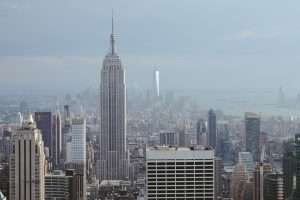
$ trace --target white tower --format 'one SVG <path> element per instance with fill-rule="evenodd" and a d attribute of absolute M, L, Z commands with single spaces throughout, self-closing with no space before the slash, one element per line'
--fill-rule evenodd
<path fill-rule="evenodd" d="M 153 84 L 154 94 L 155 98 L 158 98 L 160 95 L 160 77 L 159 79 L 160 74 L 159 70 L 155 69 L 153 75 Z"/>

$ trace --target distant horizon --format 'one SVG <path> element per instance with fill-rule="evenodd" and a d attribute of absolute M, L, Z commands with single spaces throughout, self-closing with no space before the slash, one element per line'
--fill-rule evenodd
<path fill-rule="evenodd" d="M 298 54 L 300 47 L 296 45 L 300 38 L 300 29 L 297 25 L 300 11 L 300 2 L 272 2 L 272 12 L 264 12 L 270 8 L 270 3 L 256 0 L 249 2 L 206 0 L 202 1 L 194 0 L 187 2 L 179 1 L 175 4 L 170 0 L 162 1 L 157 0 L 149 1 L 142 1 L 134 0 L 129 3 L 121 0 L 106 2 L 93 0 L 88 3 L 78 1 L 56 0 L 41 3 L 34 0 L 25 1 L 13 0 L 2 0 L 0 4 L 0 19 L 2 26 L 0 33 L 0 88 L 16 88 L 29 87 L 33 89 L 59 89 L 74 90 L 99 85 L 99 76 L 103 59 L 109 50 L 109 37 L 111 26 L 111 9 L 114 8 L 116 41 L 116 49 L 121 58 L 127 73 L 127 84 L 135 87 L 148 88 L 152 87 L 152 71 L 156 66 L 161 72 L 161 82 L 162 88 L 258 88 L 285 88 L 300 91 L 300 81 L 298 77 L 300 62 Z"/>

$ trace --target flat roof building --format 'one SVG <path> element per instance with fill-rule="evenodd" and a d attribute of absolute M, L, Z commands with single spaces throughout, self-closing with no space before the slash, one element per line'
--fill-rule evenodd
<path fill-rule="evenodd" d="M 208 148 L 202 147 L 194 148 L 158 147 L 148 148 L 146 152 L 146 184 L 147 196 L 149 200 L 154 199 L 200 199 L 213 200 L 215 192 L 214 189 L 215 174 L 214 176 L 215 163 L 214 150 Z"/>

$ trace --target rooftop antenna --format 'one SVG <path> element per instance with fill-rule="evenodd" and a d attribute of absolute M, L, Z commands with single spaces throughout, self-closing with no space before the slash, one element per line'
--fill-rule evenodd
<path fill-rule="evenodd" d="M 111 47 L 111 53 L 114 54 L 115 52 L 115 45 L 114 30 L 114 11 L 112 8 L 112 22 L 111 27 L 112 25 L 111 29 L 112 27 L 111 34 L 111 39 L 110 37 L 111 41 L 110 39 Z"/>

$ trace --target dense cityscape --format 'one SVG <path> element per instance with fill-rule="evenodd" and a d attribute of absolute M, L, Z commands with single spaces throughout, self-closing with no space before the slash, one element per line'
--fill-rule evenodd
<path fill-rule="evenodd" d="M 123 64 L 117 50 L 118 42 L 115 36 L 114 18 L 112 18 L 111 33 L 109 40 L 110 46 L 101 66 L 101 75 L 95 88 L 79 91 L 75 94 L 51 95 L 23 94 L 3 95 L 0 100 L 0 199 L 32 200 L 147 200 L 155 199 L 240 200 L 300 200 L 300 119 L 295 113 L 300 104 L 299 95 L 295 94 L 295 99 L 287 98 L 282 87 L 276 90 L 273 102 L 260 105 L 246 97 L 249 102 L 239 99 L 231 99 L 227 96 L 220 100 L 201 100 L 203 93 L 195 91 L 161 90 L 161 73 L 159 67 L 153 67 L 153 73 L 148 75 L 153 83 L 152 88 L 147 90 L 132 88 L 127 88 L 126 75 L 126 68 Z M 220 107 L 220 101 L 226 106 Z"/>

